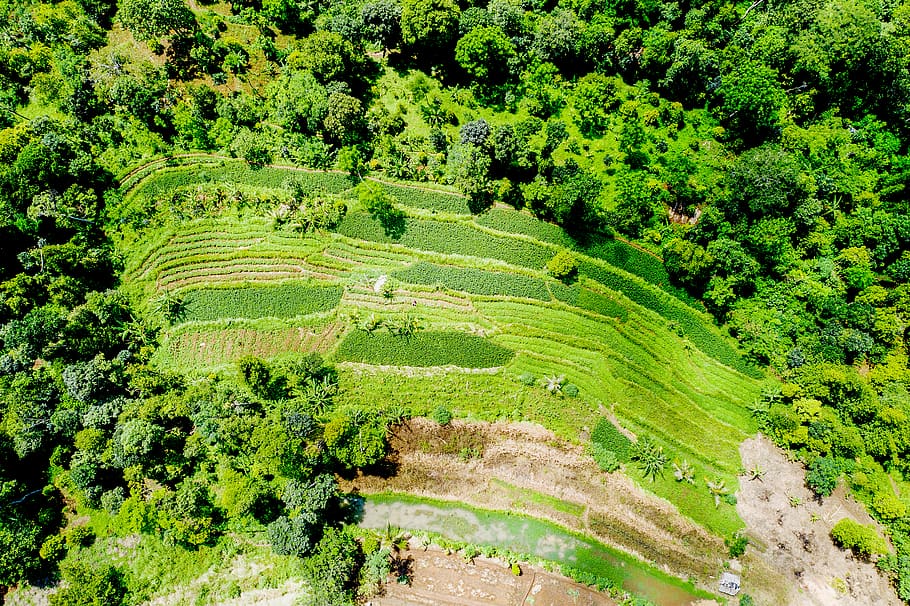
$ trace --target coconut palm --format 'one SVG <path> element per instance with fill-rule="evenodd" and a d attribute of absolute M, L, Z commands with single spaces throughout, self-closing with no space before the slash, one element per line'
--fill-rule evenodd
<path fill-rule="evenodd" d="M 668 462 L 668 458 L 662 447 L 656 444 L 648 438 L 643 438 L 636 442 L 632 459 L 637 461 L 645 477 L 649 478 L 653 482 L 658 475 L 662 475 L 665 468 Z"/>
<path fill-rule="evenodd" d="M 709 491 L 714 498 L 716 508 L 719 507 L 720 500 L 729 493 L 729 489 L 727 488 L 724 480 L 720 478 L 715 478 L 713 481 L 705 478 L 706 485 Z"/>
<path fill-rule="evenodd" d="M 695 471 L 693 466 L 686 460 L 681 461 L 683 462 L 673 461 L 673 473 L 676 481 L 684 481 L 691 484 L 695 484 L 694 475 Z"/>
<path fill-rule="evenodd" d="M 551 393 L 561 393 L 563 385 L 566 379 L 564 375 L 560 375 L 558 376 L 549 376 L 543 378 L 543 382 L 546 389 Z"/>

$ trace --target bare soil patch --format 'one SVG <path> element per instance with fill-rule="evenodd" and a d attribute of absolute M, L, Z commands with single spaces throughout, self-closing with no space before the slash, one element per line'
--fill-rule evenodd
<path fill-rule="evenodd" d="M 384 595 L 371 600 L 373 606 L 610 606 L 616 606 L 616 602 L 604 594 L 534 566 L 520 564 L 522 576 L 515 576 L 504 562 L 478 557 L 471 563 L 464 560 L 461 556 L 447 553 L 435 547 L 426 550 L 412 549 L 402 553 L 401 558 L 409 563 L 411 586 L 402 585 L 389 578 Z"/>
<path fill-rule="evenodd" d="M 761 480 L 742 480 L 738 494 L 737 510 L 746 524 L 751 544 L 743 561 L 747 580 L 749 570 L 757 564 L 769 566 L 774 573 L 787 581 L 774 591 L 767 591 L 767 583 L 749 587 L 744 580 L 744 590 L 753 595 L 757 604 L 787 604 L 803 606 L 888 606 L 902 604 L 887 579 L 880 574 L 873 564 L 859 560 L 834 545 L 830 537 L 830 530 L 840 518 L 848 517 L 865 524 L 873 522 L 862 506 L 847 495 L 843 485 L 821 503 L 813 498 L 813 494 L 804 484 L 804 469 L 802 465 L 789 461 L 783 452 L 766 438 L 761 436 L 744 441 L 740 448 L 743 465 L 747 470 L 759 465 L 766 473 Z"/>

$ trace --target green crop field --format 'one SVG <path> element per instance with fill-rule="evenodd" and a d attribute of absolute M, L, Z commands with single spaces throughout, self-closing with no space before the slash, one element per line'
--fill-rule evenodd
<path fill-rule="evenodd" d="M 732 505 L 716 505 L 705 486 L 675 482 L 670 471 L 652 480 L 643 476 L 623 435 L 603 424 L 604 413 L 612 414 L 627 431 L 652 439 L 674 460 L 686 460 L 700 477 L 720 478 L 735 488 L 740 465 L 738 443 L 757 428 L 745 408 L 758 396 L 760 374 L 743 360 L 732 342 L 704 314 L 671 289 L 658 259 L 616 239 L 580 247 L 558 228 L 513 210 L 495 209 L 476 217 L 466 214 L 465 200 L 453 193 L 382 184 L 406 213 L 393 233 L 359 207 L 348 177 L 334 173 L 300 173 L 304 184 L 340 195 L 350 209 L 335 231 L 300 233 L 278 230 L 260 208 L 230 207 L 217 216 L 172 220 L 144 229 L 123 230 L 124 291 L 153 314 L 154 302 L 169 293 L 181 299 L 181 312 L 165 330 L 165 345 L 157 358 L 161 365 L 205 370 L 228 367 L 243 355 L 279 356 L 291 352 L 320 351 L 341 365 L 340 402 L 352 404 L 396 403 L 415 414 L 429 414 L 441 400 L 462 417 L 536 421 L 572 441 L 598 440 L 616 449 L 627 473 L 709 529 L 726 536 L 742 526 Z M 144 176 L 122 202 L 125 206 L 197 180 L 276 188 L 293 171 L 289 168 L 250 170 L 237 162 L 212 165 L 172 167 Z M 547 275 L 546 263 L 561 249 L 571 249 L 579 261 L 579 276 L 568 284 Z M 430 378 L 403 369 L 433 368 Z"/>

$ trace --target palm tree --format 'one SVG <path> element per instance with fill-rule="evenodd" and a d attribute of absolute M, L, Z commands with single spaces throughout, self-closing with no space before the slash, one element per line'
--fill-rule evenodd
<path fill-rule="evenodd" d="M 558 376 L 552 376 L 544 377 L 543 380 L 545 388 L 551 393 L 561 393 L 563 384 L 565 381 L 565 375 L 560 375 Z"/>
<path fill-rule="evenodd" d="M 725 481 L 721 478 L 716 478 L 712 481 L 705 477 L 705 481 L 708 489 L 714 498 L 716 509 L 719 505 L 721 498 L 728 494 L 729 490 L 726 486 Z"/>
<path fill-rule="evenodd" d="M 648 438 L 643 438 L 636 443 L 634 453 L 631 458 L 637 461 L 645 477 L 649 478 L 653 482 L 658 475 L 663 475 L 663 471 L 668 462 L 668 456 L 663 452 L 663 447 L 656 444 Z"/>
<path fill-rule="evenodd" d="M 693 466 L 685 459 L 681 463 L 676 461 L 673 462 L 674 476 L 677 481 L 684 481 L 691 484 L 695 484 L 694 475 L 695 471 Z"/>

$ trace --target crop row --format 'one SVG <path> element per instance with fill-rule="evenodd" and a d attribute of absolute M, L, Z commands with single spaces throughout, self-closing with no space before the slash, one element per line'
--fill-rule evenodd
<path fill-rule="evenodd" d="M 760 378 L 762 373 L 746 362 L 743 358 L 724 337 L 706 326 L 707 318 L 699 315 L 686 305 L 645 285 L 628 278 L 605 266 L 587 261 L 582 261 L 579 266 L 581 273 L 611 289 L 620 292 L 636 303 L 657 313 L 670 322 L 675 322 L 695 346 L 705 354 L 737 370 L 755 378 Z"/>
<path fill-rule="evenodd" d="M 393 196 L 402 204 L 406 206 L 466 215 L 470 214 L 467 199 L 458 194 L 393 184 L 381 181 L 381 187 L 389 194 Z"/>
<path fill-rule="evenodd" d="M 394 273 L 393 277 L 401 281 L 415 284 L 434 285 L 440 284 L 449 289 L 483 295 L 498 295 L 529 298 L 541 300 L 550 300 L 550 295 L 544 281 L 539 279 L 517 274 L 489 271 L 480 269 L 445 266 L 421 262 Z"/>
<path fill-rule="evenodd" d="M 442 222 L 410 218 L 404 219 L 404 228 L 399 238 L 394 238 L 388 235 L 380 223 L 365 213 L 349 213 L 339 226 L 338 232 L 348 237 L 383 243 L 396 243 L 419 250 L 496 259 L 512 264 L 537 269 L 543 268 L 547 261 L 553 256 L 553 252 L 547 247 L 517 240 L 513 238 L 488 235 L 466 223 L 460 222 Z"/>
<path fill-rule="evenodd" d="M 484 338 L 464 332 L 418 332 L 408 336 L 393 335 L 385 331 L 367 332 L 359 329 L 350 332 L 340 344 L 334 355 L 337 360 L 383 365 L 424 367 L 449 365 L 466 368 L 486 368 L 502 366 L 512 358 L 513 352 L 497 345 Z"/>
<path fill-rule="evenodd" d="M 224 329 L 180 332 L 168 338 L 166 351 L 169 358 L 178 366 L 195 368 L 216 366 L 233 362 L 247 355 L 270 357 L 291 352 L 328 351 L 334 344 L 333 334 L 337 328 L 334 324 L 320 327 L 291 327 L 274 330 L 261 330 L 253 328 L 228 328 Z"/>
<path fill-rule="evenodd" d="M 342 291 L 341 287 L 317 287 L 306 284 L 286 282 L 273 286 L 248 286 L 236 288 L 207 288 L 188 291 L 184 296 L 182 304 L 182 319 L 186 321 L 206 321 L 224 318 L 262 318 L 267 317 L 290 318 L 333 309 L 341 301 Z"/>
<path fill-rule="evenodd" d="M 290 177 L 304 184 L 304 187 L 334 193 L 340 193 L 352 188 L 352 182 L 347 175 L 335 173 L 301 171 L 290 168 L 274 167 L 252 167 L 242 161 L 226 161 L 215 165 L 206 165 L 202 167 L 192 165 L 161 170 L 137 184 L 130 192 L 131 196 L 141 196 L 153 197 L 172 192 L 180 188 L 202 183 L 234 183 L 257 187 L 267 187 L 280 188 Z"/>
<path fill-rule="evenodd" d="M 542 221 L 525 212 L 497 208 L 493 208 L 475 217 L 474 221 L 478 224 L 502 232 L 526 235 L 538 240 L 569 248 L 575 248 L 576 243 L 563 229 L 556 225 Z"/>

